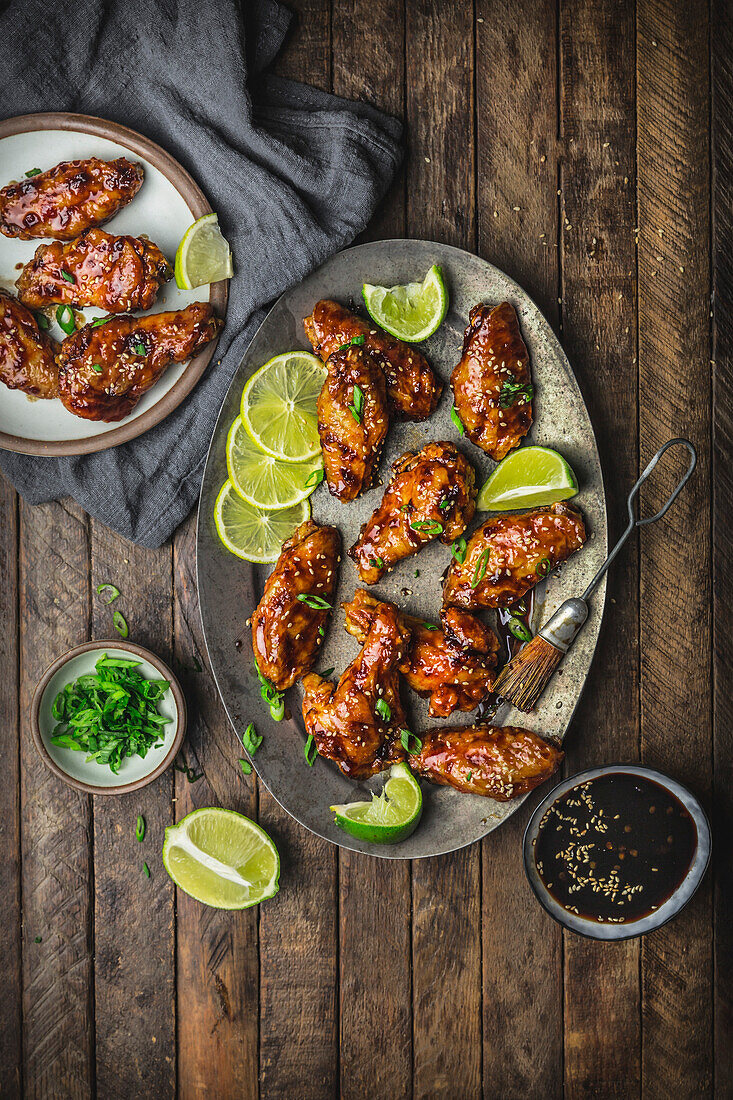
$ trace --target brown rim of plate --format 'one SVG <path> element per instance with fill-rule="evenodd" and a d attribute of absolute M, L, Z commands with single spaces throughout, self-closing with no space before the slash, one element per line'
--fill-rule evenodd
<path fill-rule="evenodd" d="M 170 766 L 180 750 L 185 734 L 187 723 L 187 710 L 185 698 L 178 679 L 165 662 L 149 650 L 134 643 L 118 639 L 101 639 L 77 645 L 60 656 L 46 669 L 35 688 L 30 707 L 31 734 L 36 748 L 42 760 L 53 773 L 69 785 L 82 792 L 97 795 L 116 795 L 128 793 L 142 788 L 156 779 Z M 40 705 L 45 691 L 51 679 L 69 660 L 86 652 L 106 649 L 116 649 L 131 653 L 150 663 L 170 684 L 177 710 L 177 727 L 173 743 L 163 759 L 151 773 L 134 781 L 113 786 L 97 786 L 72 777 L 53 760 L 41 736 L 39 718 Z"/>
<path fill-rule="evenodd" d="M 54 129 L 77 131 L 114 141 L 132 152 L 142 156 L 163 174 L 186 202 L 195 220 L 213 211 L 201 189 L 186 170 L 165 150 L 149 139 L 126 127 L 97 117 L 66 112 L 28 114 L 0 121 L 0 140 L 15 134 Z M 205 371 L 215 352 L 218 340 L 214 340 L 189 362 L 181 377 L 149 410 L 130 422 L 95 437 L 56 441 L 31 440 L 0 431 L 0 448 L 21 453 L 46 456 L 80 455 L 92 453 L 128 442 L 147 431 L 168 416 L 189 394 Z M 224 318 L 228 295 L 228 280 L 210 284 L 210 302 L 219 317 Z"/>

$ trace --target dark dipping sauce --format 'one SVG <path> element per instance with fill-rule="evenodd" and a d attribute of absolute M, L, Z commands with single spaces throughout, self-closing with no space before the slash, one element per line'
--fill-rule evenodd
<path fill-rule="evenodd" d="M 629 923 L 651 914 L 671 896 L 688 873 L 697 845 L 696 823 L 681 801 L 652 779 L 629 773 L 610 773 L 586 781 L 561 795 L 544 813 L 533 850 L 538 873 L 546 889 L 565 910 L 596 923 Z"/>

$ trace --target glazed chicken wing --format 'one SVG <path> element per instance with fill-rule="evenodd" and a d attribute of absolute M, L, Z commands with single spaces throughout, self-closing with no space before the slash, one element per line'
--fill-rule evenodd
<path fill-rule="evenodd" d="M 426 419 L 435 411 L 443 386 L 420 352 L 378 328 L 374 322 L 365 320 L 334 301 L 322 300 L 317 303 L 312 314 L 303 321 L 306 333 L 317 355 L 325 361 L 342 346 L 354 338 L 362 340 L 364 346 L 374 357 L 385 375 L 392 414 L 398 419 L 419 421 Z"/>
<path fill-rule="evenodd" d="M 353 346 L 333 354 L 327 361 L 328 374 L 318 399 L 318 425 L 326 477 L 330 492 L 342 502 L 353 500 L 371 486 L 380 451 L 388 430 L 389 417 L 384 376 L 371 354 L 363 347 Z"/>
<path fill-rule="evenodd" d="M 133 199 L 143 182 L 144 168 L 121 157 L 109 162 L 95 158 L 60 163 L 53 168 L 18 182 L 12 183 L 0 190 L 0 231 L 6 236 L 27 240 L 44 237 L 70 241 L 86 229 L 102 225 Z"/>
<path fill-rule="evenodd" d="M 380 504 L 368 522 L 362 526 L 359 538 L 349 553 L 356 564 L 362 582 L 371 585 L 377 583 L 385 571 L 438 537 L 447 545 L 461 535 L 475 512 L 475 476 L 473 468 L 454 444 L 449 442 L 431 442 L 417 454 L 407 452 L 393 464 L 393 475 Z"/>
<path fill-rule="evenodd" d="M 330 525 L 321 527 L 311 519 L 299 526 L 292 536 L 284 543 L 277 564 L 265 583 L 264 593 L 251 619 L 253 653 L 260 672 L 280 691 L 284 691 L 310 671 L 320 650 L 337 583 L 341 538 L 338 530 Z"/>
<path fill-rule="evenodd" d="M 469 541 L 463 563 L 453 560 L 446 574 L 443 587 L 443 605 L 470 609 L 503 607 L 520 599 L 544 577 L 583 545 L 586 535 L 583 519 L 578 511 L 566 503 L 559 503 L 517 515 L 500 515 L 492 517 L 474 532 Z"/>
<path fill-rule="evenodd" d="M 550 777 L 563 759 L 563 752 L 531 731 L 517 727 L 495 727 L 475 725 L 466 727 L 439 728 L 421 735 L 422 750 L 410 758 L 410 766 L 421 775 L 437 784 L 449 785 L 460 791 L 488 796 L 498 801 L 507 801 L 527 793 Z"/>
<path fill-rule="evenodd" d="M 494 678 L 498 649 L 498 640 L 492 631 L 468 612 L 450 608 L 442 614 L 443 629 L 398 611 L 401 622 L 411 630 L 411 640 L 406 660 L 399 668 L 410 688 L 420 695 L 430 697 L 429 713 L 433 717 L 446 717 L 456 710 L 471 711 L 489 696 Z M 363 643 L 380 608 L 386 605 L 362 589 L 357 589 L 352 602 L 343 604 L 346 630 Z"/>
<path fill-rule="evenodd" d="M 399 694 L 399 668 L 405 661 L 409 646 L 410 634 L 393 605 L 382 605 L 376 614 L 357 658 L 343 673 L 337 687 L 317 674 L 311 673 L 304 678 L 303 714 L 306 734 L 312 735 L 320 755 L 333 761 L 348 778 L 362 780 L 405 758 L 400 732 L 408 727 Z"/>
<path fill-rule="evenodd" d="M 110 422 L 121 420 L 132 411 L 140 398 L 158 379 L 171 363 L 187 360 L 217 336 L 222 326 L 209 303 L 193 303 L 181 311 L 150 314 L 142 317 L 120 316 L 100 324 L 92 322 L 64 340 L 58 356 L 59 372 L 59 395 L 66 409 L 82 418 Z"/>
<path fill-rule="evenodd" d="M 481 303 L 473 307 L 469 315 L 470 322 L 464 336 L 462 357 L 451 376 L 455 407 L 470 440 L 497 461 L 518 445 L 532 425 L 532 390 L 528 351 L 521 337 L 515 309 L 506 301 L 493 309 Z"/>
<path fill-rule="evenodd" d="M 19 299 L 31 309 L 41 309 L 50 305 L 66 304 L 73 307 L 93 306 L 110 314 L 149 309 L 154 303 L 160 288 L 173 274 L 171 266 L 157 246 L 146 239 L 129 236 L 113 236 L 102 230 L 91 228 L 66 245 L 59 241 L 39 246 L 33 258 L 24 268 L 17 282 Z"/>
<path fill-rule="evenodd" d="M 28 309 L 10 295 L 0 291 L 0 379 L 9 389 L 20 389 L 33 398 L 53 398 L 58 396 L 58 369 L 55 359 L 55 344 L 46 333 L 40 330 L 35 317 Z"/>

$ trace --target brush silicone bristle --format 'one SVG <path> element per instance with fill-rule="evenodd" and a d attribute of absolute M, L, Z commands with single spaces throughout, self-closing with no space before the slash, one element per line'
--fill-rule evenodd
<path fill-rule="evenodd" d="M 524 712 L 532 711 L 563 656 L 562 652 L 543 638 L 538 635 L 503 668 L 493 685 L 492 692 L 510 702 L 518 709 Z"/>

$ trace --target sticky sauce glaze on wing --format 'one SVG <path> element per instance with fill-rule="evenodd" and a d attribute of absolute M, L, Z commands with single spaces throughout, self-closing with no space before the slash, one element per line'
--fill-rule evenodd
<path fill-rule="evenodd" d="M 142 185 L 144 174 L 143 166 L 121 157 L 109 162 L 94 158 L 83 160 L 63 162 L 44 172 L 21 181 L 12 183 L 0 190 L 0 232 L 6 236 L 27 240 L 46 237 L 62 240 L 72 240 L 87 228 L 99 226 L 111 218 L 132 199 Z"/>
<path fill-rule="evenodd" d="M 55 345 L 48 335 L 40 330 L 35 317 L 27 308 L 10 295 L 0 291 L 0 379 L 8 388 L 21 390 L 31 397 L 49 399 L 58 396 L 58 369 L 55 359 Z"/>
<path fill-rule="evenodd" d="M 337 584 L 341 542 L 340 532 L 333 526 L 320 527 L 309 519 L 284 543 L 276 565 L 266 582 L 262 598 L 252 616 L 251 626 L 254 657 L 261 672 L 279 691 L 285 690 L 310 671 L 322 645 L 330 608 L 311 606 L 321 601 L 331 605 Z"/>
<path fill-rule="evenodd" d="M 465 332 L 462 357 L 451 376 L 455 407 L 470 440 L 498 462 L 517 446 L 530 429 L 532 422 L 532 391 L 528 352 L 521 335 L 515 310 L 509 303 L 504 302 L 494 308 L 479 303 L 471 309 L 469 316 L 470 323 Z"/>
<path fill-rule="evenodd" d="M 445 574 L 443 589 L 443 605 L 470 609 L 503 607 L 520 599 L 545 576 L 584 544 L 587 535 L 581 513 L 563 501 L 548 507 L 539 508 L 523 514 L 494 516 L 475 531 L 469 540 L 464 562 L 453 561 Z"/>
<path fill-rule="evenodd" d="M 113 422 L 121 420 L 133 410 L 142 395 L 150 389 L 171 363 L 186 361 L 217 336 L 222 326 L 209 303 L 193 303 L 180 311 L 149 314 L 141 317 L 116 316 L 100 325 L 88 324 L 62 342 L 58 357 L 59 371 L 59 396 L 69 412 L 86 419 Z"/>
<path fill-rule="evenodd" d="M 174 271 L 156 244 L 146 239 L 129 236 L 114 236 L 99 229 L 87 229 L 73 241 L 65 244 L 59 241 L 39 246 L 32 260 L 26 264 L 17 282 L 19 300 L 32 309 L 41 309 L 50 305 L 67 304 L 73 307 L 92 306 L 109 313 L 120 313 L 149 309 L 154 303 L 161 285 L 171 278 Z"/>
<path fill-rule="evenodd" d="M 418 755 L 411 757 L 410 763 L 414 770 L 434 783 L 451 786 L 460 791 L 487 796 L 499 801 L 507 801 L 527 793 L 549 778 L 556 770 L 564 756 L 562 751 L 533 732 L 519 727 L 494 727 L 476 725 L 465 727 L 441 728 L 421 734 L 422 748 Z"/>
<path fill-rule="evenodd" d="M 363 346 L 371 353 L 384 373 L 392 415 L 397 419 L 418 421 L 425 420 L 435 411 L 442 391 L 442 384 L 421 352 L 383 331 L 373 321 L 364 319 L 333 300 L 321 300 L 315 306 L 312 314 L 304 320 L 306 334 L 315 352 L 324 362 L 337 350 L 355 337 L 363 339 Z"/>

